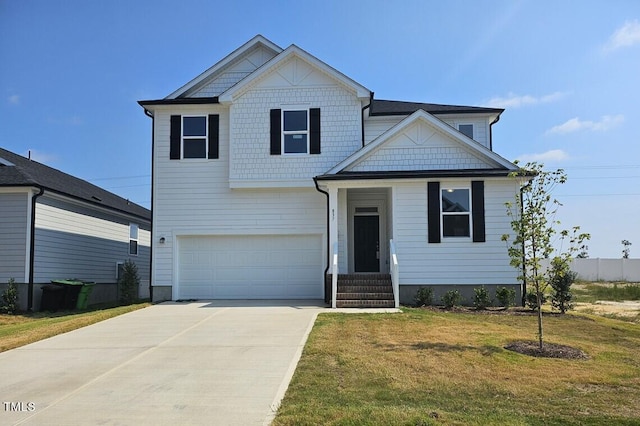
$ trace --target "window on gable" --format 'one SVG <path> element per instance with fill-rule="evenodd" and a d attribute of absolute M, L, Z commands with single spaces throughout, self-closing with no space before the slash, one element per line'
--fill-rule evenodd
<path fill-rule="evenodd" d="M 139 229 L 137 224 L 130 224 L 130 226 L 129 253 L 131 255 L 138 255 L 138 239 Z"/>
<path fill-rule="evenodd" d="M 472 139 L 474 138 L 473 132 L 474 130 L 473 128 L 473 124 L 460 124 L 458 127 L 459 131 L 464 134 L 468 137 Z"/>
<path fill-rule="evenodd" d="M 308 114 L 308 110 L 285 110 L 282 114 L 282 124 L 283 134 L 282 141 L 283 145 L 282 148 L 284 154 L 305 154 L 309 152 L 308 139 L 309 141 L 309 129 L 308 125 L 309 121 Z"/>
<path fill-rule="evenodd" d="M 182 126 L 183 158 L 207 158 L 207 120 L 205 116 L 184 116 Z"/>
<path fill-rule="evenodd" d="M 471 209 L 470 190 L 467 188 L 446 188 L 441 191 L 442 237 L 471 237 Z"/>

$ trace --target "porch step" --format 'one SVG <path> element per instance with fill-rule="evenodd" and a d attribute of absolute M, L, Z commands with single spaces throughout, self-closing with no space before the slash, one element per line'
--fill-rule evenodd
<path fill-rule="evenodd" d="M 393 308 L 395 305 L 390 274 L 340 274 L 338 277 L 338 283 L 336 299 L 336 307 L 342 307 L 373 308 Z"/>

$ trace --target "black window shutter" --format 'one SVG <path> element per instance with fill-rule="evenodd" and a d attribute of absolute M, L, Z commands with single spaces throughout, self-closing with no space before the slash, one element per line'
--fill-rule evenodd
<path fill-rule="evenodd" d="M 270 155 L 281 155 L 281 109 L 271 109 L 270 114 Z"/>
<path fill-rule="evenodd" d="M 320 108 L 311 108 L 310 111 L 310 154 L 321 154 L 321 142 L 320 119 Z"/>
<path fill-rule="evenodd" d="M 173 160 L 180 159 L 181 153 L 181 115 L 172 115 L 170 118 L 170 159 Z"/>
<path fill-rule="evenodd" d="M 428 182 L 428 211 L 427 215 L 428 223 L 428 243 L 441 243 L 440 220 L 440 182 Z"/>
<path fill-rule="evenodd" d="M 484 196 L 484 181 L 472 181 L 471 184 L 472 208 L 473 234 L 473 242 L 486 242 L 485 227 L 485 219 Z"/>
<path fill-rule="evenodd" d="M 209 148 L 208 155 L 208 159 L 219 159 L 219 115 L 209 115 L 208 118 L 209 127 L 208 142 Z"/>

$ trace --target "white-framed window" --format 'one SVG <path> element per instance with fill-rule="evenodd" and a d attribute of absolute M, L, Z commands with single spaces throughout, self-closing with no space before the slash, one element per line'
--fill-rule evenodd
<path fill-rule="evenodd" d="M 472 232 L 471 228 L 472 224 L 471 215 L 471 192 L 470 188 L 451 187 L 446 187 L 441 190 L 441 226 L 443 238 L 458 237 L 470 237 Z"/>
<path fill-rule="evenodd" d="M 129 227 L 130 234 L 129 245 L 129 254 L 132 255 L 137 256 L 138 254 L 138 239 L 139 229 L 137 224 L 130 224 Z"/>
<path fill-rule="evenodd" d="M 186 159 L 195 158 L 207 158 L 208 146 L 207 148 L 208 132 L 207 116 L 182 116 L 182 158 Z"/>
<path fill-rule="evenodd" d="M 458 126 L 458 130 L 469 138 L 474 139 L 474 128 L 473 124 L 459 124 Z"/>
<path fill-rule="evenodd" d="M 301 110 L 282 110 L 282 154 L 309 154 L 309 109 Z"/>

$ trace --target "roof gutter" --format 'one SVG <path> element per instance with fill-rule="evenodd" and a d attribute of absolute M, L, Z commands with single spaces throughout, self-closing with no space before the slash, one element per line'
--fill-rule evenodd
<path fill-rule="evenodd" d="M 493 151 L 492 142 L 492 129 L 493 125 L 500 121 L 500 114 L 498 114 L 494 120 L 490 123 L 489 145 L 489 149 L 492 151 Z"/>
<path fill-rule="evenodd" d="M 371 105 L 373 100 L 374 92 L 370 92 L 370 96 L 369 103 L 361 109 L 361 127 L 362 143 L 362 147 L 366 146 L 365 145 L 365 134 L 364 115 L 364 111 L 369 108 L 370 108 Z"/>
<path fill-rule="evenodd" d="M 28 298 L 27 311 L 33 311 L 33 298 L 34 280 L 35 258 L 35 230 L 36 206 L 37 198 L 43 195 L 45 190 L 42 186 L 37 185 L 39 192 L 31 197 L 31 214 L 29 250 L 29 260 L 28 283 Z"/>
<path fill-rule="evenodd" d="M 325 303 L 330 303 L 331 301 L 329 295 L 327 291 L 327 276 L 331 263 L 330 231 L 330 227 L 329 200 L 329 193 L 321 189 L 318 184 L 317 177 L 313 177 L 314 182 L 316 190 L 326 196 L 326 220 L 327 250 L 327 265 L 324 271 L 323 279 L 324 285 L 324 295 Z"/>

